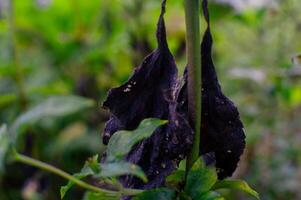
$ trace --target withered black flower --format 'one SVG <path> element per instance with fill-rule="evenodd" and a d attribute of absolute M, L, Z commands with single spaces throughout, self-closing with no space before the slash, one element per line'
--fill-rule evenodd
<path fill-rule="evenodd" d="M 163 16 L 165 11 L 165 0 L 163 0 L 161 13 L 157 27 L 157 32 L 158 48 L 144 59 L 141 65 L 137 68 L 132 76 L 126 83 L 119 87 L 111 90 L 103 106 L 111 111 L 111 118 L 106 124 L 103 136 L 103 143 L 107 144 L 111 136 L 117 131 L 122 129 L 127 130 L 132 130 L 136 128 L 143 119 L 152 117 L 170 120 L 167 124 L 158 128 L 152 136 L 136 145 L 125 159 L 141 166 L 148 177 L 149 182 L 145 184 L 130 176 L 121 178 L 123 183 L 127 187 L 148 189 L 161 186 L 164 183 L 165 177 L 173 171 L 181 159 L 185 158 L 192 143 L 193 131 L 188 121 L 188 112 L 187 79 L 184 77 L 185 82 L 182 88 L 178 87 L 180 83 L 177 79 L 177 69 L 173 57 L 168 48 L 165 28 Z M 207 0 L 203 0 L 203 10 L 208 26 L 201 45 L 202 54 L 201 58 L 202 68 L 202 116 L 201 139 L 200 154 L 209 159 L 213 160 L 218 170 L 218 175 L 220 179 L 232 175 L 236 167 L 245 145 L 243 127 L 237 109 L 231 101 L 222 93 L 221 88 L 218 82 L 211 55 L 212 43 L 212 39 L 209 22 L 209 15 L 207 7 Z"/>
<path fill-rule="evenodd" d="M 166 34 L 163 16 L 164 15 L 165 3 L 162 4 L 162 12 L 159 18 L 157 29 L 157 34 L 158 48 L 145 58 L 141 65 L 135 69 L 134 73 L 128 81 L 120 87 L 111 89 L 107 98 L 103 105 L 104 108 L 108 108 L 112 114 L 112 117 L 107 124 L 103 137 L 103 141 L 106 145 L 110 137 L 116 130 L 123 129 L 129 129 L 127 130 L 135 129 L 143 119 L 153 117 L 167 119 L 169 110 L 168 111 L 169 99 L 172 95 L 174 85 L 176 84 L 177 76 L 177 69 L 173 57 L 168 48 L 166 38 Z"/>
<path fill-rule="evenodd" d="M 143 119 L 153 117 L 163 119 L 168 119 L 169 123 L 163 127 L 159 127 L 151 137 L 137 145 L 130 153 L 126 159 L 131 162 L 140 165 L 148 177 L 149 181 L 145 186 L 137 179 L 133 177 L 125 177 L 123 182 L 127 187 L 146 188 L 150 188 L 157 187 L 163 184 L 165 177 L 175 169 L 178 163 L 187 153 L 192 142 L 192 131 L 187 120 L 176 112 L 177 87 L 177 70 L 174 59 L 168 47 L 166 37 L 166 33 L 163 16 L 165 11 L 165 2 L 163 0 L 161 14 L 157 26 L 157 34 L 158 48 L 144 59 L 141 65 L 137 68 L 132 76 L 126 83 L 119 87 L 110 90 L 107 98 L 103 105 L 104 107 L 109 109 L 112 115 L 105 127 L 103 137 L 104 144 L 107 144 L 112 134 L 121 129 L 130 130 L 135 129 Z"/>
<path fill-rule="evenodd" d="M 245 135 L 243 129 L 243 125 L 239 118 L 239 114 L 237 109 L 231 100 L 228 99 L 223 93 L 219 84 L 216 73 L 211 54 L 212 48 L 212 37 L 210 29 L 209 13 L 207 6 L 207 0 L 203 0 L 203 12 L 208 25 L 207 29 L 204 35 L 201 46 L 202 82 L 202 103 L 201 136 L 200 155 L 209 155 L 214 156 L 215 163 L 218 173 L 218 177 L 221 179 L 232 175 L 236 168 L 241 155 L 245 147 Z M 184 112 L 188 117 L 187 92 L 187 71 L 184 76 L 186 82 L 181 90 L 178 101 L 178 112 Z"/>

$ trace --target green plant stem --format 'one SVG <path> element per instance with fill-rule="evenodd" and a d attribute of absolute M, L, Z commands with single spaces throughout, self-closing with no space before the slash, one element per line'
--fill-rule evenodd
<path fill-rule="evenodd" d="M 115 191 L 101 188 L 91 185 L 85 182 L 78 179 L 64 171 L 46 163 L 40 161 L 24 155 L 15 152 L 14 157 L 16 161 L 32 166 L 36 167 L 43 170 L 53 173 L 61 177 L 73 182 L 77 185 L 85 189 L 98 193 L 105 193 L 114 194 L 119 195 L 117 194 L 129 196 L 140 194 L 144 190 L 130 189 L 123 189 L 119 191 Z"/>
<path fill-rule="evenodd" d="M 193 164 L 199 157 L 200 138 L 201 118 L 201 67 L 200 32 L 200 21 L 199 17 L 200 9 L 200 0 L 185 0 L 185 10 L 186 32 L 187 55 L 188 65 L 188 110 L 190 121 L 195 124 L 194 131 L 194 135 L 193 144 L 190 153 L 187 158 L 186 170 L 186 174 Z"/>
<path fill-rule="evenodd" d="M 22 70 L 19 63 L 18 52 L 17 47 L 15 25 L 15 11 L 14 0 L 10 0 L 9 2 L 8 19 L 8 27 L 10 38 L 11 43 L 10 45 L 11 57 L 12 63 L 15 68 L 15 75 L 14 79 L 15 79 L 18 92 L 19 99 L 19 103 L 22 110 L 25 110 L 27 106 L 27 99 L 25 93 L 24 85 L 23 80 L 23 75 Z"/>

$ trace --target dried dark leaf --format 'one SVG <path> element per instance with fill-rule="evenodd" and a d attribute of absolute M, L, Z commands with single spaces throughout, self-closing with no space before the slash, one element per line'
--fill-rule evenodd
<path fill-rule="evenodd" d="M 146 140 L 141 143 L 128 155 L 127 160 L 141 166 L 145 173 L 147 174 L 149 182 L 144 185 L 139 179 L 132 177 L 127 177 L 123 180 L 127 187 L 141 188 L 146 189 L 159 187 L 163 185 L 165 181 L 165 177 L 175 170 L 179 163 L 187 154 L 189 150 L 190 146 L 192 142 L 192 130 L 187 120 L 180 115 L 176 113 L 175 109 L 172 109 L 173 106 L 169 106 L 171 107 L 170 112 L 169 122 L 167 125 L 157 129 L 152 137 Z"/>
<path fill-rule="evenodd" d="M 112 114 L 111 118 L 106 125 L 103 137 L 104 142 L 106 145 L 110 137 L 115 131 L 121 129 L 132 130 L 136 128 L 142 119 L 156 117 L 154 118 L 167 119 L 168 117 L 168 112 L 169 102 L 173 95 L 172 91 L 177 79 L 177 70 L 174 59 L 168 48 L 166 38 L 166 34 L 163 16 L 164 12 L 164 5 L 162 8 L 162 12 L 159 19 L 157 32 L 158 48 L 145 58 L 141 65 L 135 69 L 134 73 L 128 81 L 119 87 L 111 89 L 106 100 L 103 105 L 103 107 L 109 109 Z"/>
<path fill-rule="evenodd" d="M 161 14 L 158 21 L 157 32 L 158 48 L 144 59 L 141 65 L 137 68 L 131 78 L 123 85 L 110 91 L 108 97 L 103 106 L 109 109 L 112 114 L 111 118 L 106 124 L 103 136 L 103 141 L 106 145 L 113 134 L 120 129 L 127 130 L 134 130 L 142 120 L 146 118 L 153 118 L 168 119 L 169 123 L 156 129 L 153 135 L 149 138 L 143 141 L 133 148 L 126 158 L 127 161 L 137 164 L 143 169 L 148 178 L 149 182 L 145 184 L 138 179 L 131 176 L 123 177 L 122 182 L 126 187 L 143 188 L 152 188 L 160 186 L 164 183 L 165 177 L 171 173 L 176 168 L 179 161 L 184 158 L 187 153 L 192 142 L 192 130 L 184 117 L 176 113 L 177 100 L 177 70 L 174 59 L 168 48 L 166 38 L 166 34 L 163 16 L 165 11 L 165 1 L 163 1 Z"/>
<path fill-rule="evenodd" d="M 165 0 L 163 0 L 161 13 L 158 24 L 157 31 L 158 48 L 148 56 L 147 56 L 128 81 L 120 87 L 110 90 L 107 100 L 102 104 L 105 108 L 109 109 L 112 115 L 110 119 L 106 124 L 103 136 L 103 142 L 107 144 L 111 136 L 118 130 L 134 130 L 142 120 L 146 118 L 153 118 L 168 119 L 168 124 L 158 127 L 151 137 L 137 144 L 125 158 L 129 162 L 139 165 L 143 170 L 147 176 L 149 182 L 145 184 L 140 180 L 131 176 L 126 176 L 121 178 L 122 183 L 127 187 L 147 189 L 159 187 L 163 185 L 166 177 L 176 168 L 180 160 L 184 159 L 187 155 L 192 142 L 193 130 L 192 131 L 193 124 L 189 124 L 188 120 L 187 97 L 187 78 L 184 77 L 185 82 L 182 88 L 178 87 L 180 82 L 177 79 L 177 69 L 173 57 L 168 48 L 163 16 L 165 9 Z M 202 82 L 203 86 L 202 101 L 202 128 L 200 154 L 204 156 L 208 164 L 214 164 L 218 170 L 218 175 L 220 179 L 231 175 L 236 168 L 237 164 L 245 146 L 245 137 L 237 109 L 231 101 L 222 93 L 216 74 L 211 55 L 212 41 L 209 24 L 209 15 L 207 7 L 207 1 L 203 0 L 203 9 L 205 17 L 208 23 L 208 28 L 204 36 L 201 48 L 202 48 Z"/>
<path fill-rule="evenodd" d="M 237 164 L 244 149 L 245 145 L 245 135 L 243 129 L 243 125 L 240 120 L 238 111 L 233 102 L 224 95 L 219 84 L 216 73 L 211 54 L 212 48 L 212 39 L 209 22 L 209 14 L 207 6 L 207 0 L 203 0 L 203 7 L 204 15 L 208 24 L 208 27 L 203 38 L 201 47 L 202 79 L 202 116 L 201 137 L 200 154 L 205 155 L 212 155 L 207 153 L 214 153 L 215 165 L 217 169 L 219 178 L 221 179 L 232 175 L 237 166 Z M 188 118 L 187 85 L 187 76 L 185 78 L 185 83 L 180 93 L 178 101 L 178 112 L 185 113 Z M 185 77 L 188 71 L 186 69 Z"/>

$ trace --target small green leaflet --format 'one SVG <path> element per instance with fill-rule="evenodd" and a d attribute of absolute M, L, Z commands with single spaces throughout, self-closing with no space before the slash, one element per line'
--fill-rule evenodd
<path fill-rule="evenodd" d="M 134 197 L 133 200 L 174 200 L 176 196 L 176 195 L 175 191 L 167 188 L 161 188 L 157 189 L 147 190 L 146 191 Z"/>
<path fill-rule="evenodd" d="M 205 168 L 206 167 L 204 162 L 203 157 L 199 157 L 194 163 L 191 169 L 192 170 L 197 170 L 203 168 Z"/>
<path fill-rule="evenodd" d="M 13 124 L 10 130 L 16 139 L 17 134 L 27 127 L 28 125 L 32 125 L 42 119 L 47 117 L 60 117 L 72 114 L 84 109 L 91 107 L 95 104 L 92 100 L 77 96 L 52 96 L 27 111 L 18 117 Z"/>
<path fill-rule="evenodd" d="M 95 156 L 94 156 L 90 159 L 87 160 L 85 164 L 81 171 L 81 172 L 74 174 L 73 176 L 78 179 L 82 179 L 90 175 L 94 174 L 94 173 L 93 169 L 95 164 L 99 165 L 98 164 L 98 155 L 97 155 Z M 70 180 L 67 184 L 67 185 L 61 187 L 60 189 L 60 193 L 61 199 L 63 199 L 66 193 L 75 183 L 71 181 Z"/>
<path fill-rule="evenodd" d="M 120 198 L 120 196 L 119 195 L 115 195 L 106 193 L 96 193 L 88 191 L 84 194 L 83 200 L 119 200 Z"/>
<path fill-rule="evenodd" d="M 207 192 L 198 197 L 193 199 L 194 200 L 225 200 L 224 196 L 223 198 L 219 193 L 212 191 L 208 191 L 210 192 Z"/>
<path fill-rule="evenodd" d="M 112 178 L 117 177 L 123 175 L 132 175 L 136 176 L 145 182 L 147 181 L 147 178 L 142 170 L 139 166 L 124 161 L 120 161 L 108 163 L 102 163 L 100 164 L 98 160 L 98 156 L 97 155 L 87 160 L 85 164 L 80 173 L 77 173 L 73 175 L 76 178 L 81 179 L 91 175 L 95 178 L 99 179 Z M 64 197 L 66 193 L 74 184 L 72 181 L 68 181 L 67 185 L 61 187 L 60 193 L 62 198 Z"/>
<path fill-rule="evenodd" d="M 199 160 L 195 162 L 195 163 L 189 172 L 187 178 L 187 182 L 184 189 L 184 192 L 192 197 L 192 199 L 196 199 L 210 190 L 217 180 L 217 175 L 215 169 L 210 168 L 206 167 L 201 167 L 203 162 L 202 161 L 200 157 Z"/>
<path fill-rule="evenodd" d="M 213 187 L 214 190 L 223 189 L 234 189 L 242 191 L 254 197 L 259 200 L 260 199 L 259 194 L 248 185 L 245 181 L 241 180 L 231 180 L 227 179 L 229 180 L 222 180 L 215 183 Z"/>
<path fill-rule="evenodd" d="M 121 160 L 131 149 L 132 147 L 140 141 L 151 136 L 157 127 L 167 123 L 167 121 L 153 118 L 149 118 L 142 121 L 136 130 L 130 131 L 119 131 L 112 136 L 108 145 L 107 150 L 107 162 L 99 164 L 97 155 L 95 156 L 87 162 L 80 173 L 73 174 L 75 178 L 81 179 L 90 175 L 96 178 L 106 178 L 117 177 L 123 175 L 134 175 L 136 176 L 145 182 L 148 180 L 141 168 L 138 166 Z M 72 182 L 70 180 L 66 186 L 61 187 L 61 198 L 63 198 L 68 190 L 75 184 Z"/>
<path fill-rule="evenodd" d="M 99 164 L 100 173 L 94 174 L 94 177 L 104 178 L 111 177 L 115 177 L 123 175 L 134 175 L 136 176 L 145 182 L 147 182 L 147 178 L 143 171 L 139 166 L 128 162 L 123 161 L 120 161 L 116 162 Z"/>
<path fill-rule="evenodd" d="M 185 178 L 185 171 L 183 170 L 179 170 L 179 169 L 173 172 L 168 176 L 167 176 L 165 180 L 165 184 L 167 187 L 176 188 L 180 188 L 181 186 L 182 183 L 183 185 Z"/>
<path fill-rule="evenodd" d="M 119 160 L 123 158 L 124 156 L 130 152 L 133 146 L 142 140 L 151 136 L 157 127 L 159 126 L 167 123 L 167 121 L 153 118 L 149 118 L 142 121 L 138 127 L 138 128 L 132 131 L 124 131 L 124 130 L 116 132 L 111 138 L 108 145 L 107 150 L 107 157 L 108 161 Z"/>

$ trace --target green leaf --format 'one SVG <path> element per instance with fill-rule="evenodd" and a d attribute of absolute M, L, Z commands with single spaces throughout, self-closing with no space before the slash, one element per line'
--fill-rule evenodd
<path fill-rule="evenodd" d="M 147 182 L 147 178 L 142 169 L 137 165 L 124 161 L 119 161 L 107 163 L 102 163 L 100 164 L 98 160 L 98 156 L 96 155 L 88 160 L 84 168 L 85 170 L 85 167 L 89 167 L 93 172 L 93 177 L 100 178 L 106 178 L 117 177 L 123 175 L 133 175 L 139 178 L 145 182 Z"/>
<path fill-rule="evenodd" d="M 202 157 L 199 157 L 194 163 L 191 169 L 192 170 L 197 170 L 203 168 L 205 168 L 206 167 L 204 161 Z"/>
<path fill-rule="evenodd" d="M 8 134 L 6 125 L 2 125 L 0 128 L 0 174 L 2 174 L 4 169 L 5 162 L 6 160 L 7 154 L 9 150 L 10 145 L 9 142 Z"/>
<path fill-rule="evenodd" d="M 74 184 L 74 182 L 70 181 L 67 184 L 67 185 L 61 187 L 60 189 L 60 193 L 61 199 L 63 199 L 67 192 Z M 82 179 L 88 176 L 88 175 L 92 175 L 89 173 L 80 172 L 80 173 L 73 174 L 74 177 L 78 179 Z"/>
<path fill-rule="evenodd" d="M 147 178 L 143 171 L 139 166 L 128 162 L 122 161 L 117 161 L 119 162 L 108 163 L 104 163 L 99 165 L 100 167 L 100 172 L 94 175 L 96 177 L 102 178 L 111 177 L 115 177 L 123 175 L 134 175 L 136 176 L 145 182 L 147 182 Z"/>
<path fill-rule="evenodd" d="M 124 130 L 116 132 L 111 138 L 108 145 L 107 150 L 107 157 L 108 161 L 117 160 L 122 159 L 125 155 L 129 153 L 133 146 L 143 139 L 150 137 L 158 126 L 162 125 L 167 123 L 167 121 L 153 118 L 149 118 L 142 121 L 138 127 L 138 128 L 132 131 L 124 131 Z"/>
<path fill-rule="evenodd" d="M 22 131 L 21 129 L 25 129 L 28 125 L 32 125 L 42 119 L 47 117 L 53 117 L 51 118 L 66 116 L 75 113 L 79 111 L 93 106 L 94 102 L 92 100 L 76 96 L 52 96 L 27 111 L 17 118 L 13 124 L 10 131 L 14 134 L 15 139 L 18 133 Z"/>
<path fill-rule="evenodd" d="M 242 191 L 254 197 L 259 200 L 260 199 L 259 194 L 248 185 L 248 183 L 242 180 L 222 180 L 215 183 L 212 189 L 216 190 L 219 189 L 234 189 Z"/>
<path fill-rule="evenodd" d="M 223 198 L 219 193 L 212 191 L 208 191 L 210 192 L 207 192 L 203 194 L 198 197 L 197 197 L 192 200 L 225 200 L 224 196 Z"/>
<path fill-rule="evenodd" d="M 100 171 L 99 164 L 98 155 L 94 155 L 93 157 L 87 159 L 87 160 L 83 169 L 85 169 L 85 167 L 89 167 L 93 172 L 95 175 L 95 173 L 99 173 Z"/>
<path fill-rule="evenodd" d="M 166 186 L 174 188 L 181 188 L 181 184 L 184 183 L 185 177 L 185 171 L 183 170 L 177 170 L 173 172 L 168 176 L 167 175 L 165 182 Z"/>
<path fill-rule="evenodd" d="M 148 190 L 134 197 L 133 200 L 174 200 L 176 195 L 175 191 L 167 188 L 158 188 L 160 189 L 156 189 Z"/>
<path fill-rule="evenodd" d="M 178 169 L 181 170 L 185 170 L 186 168 L 186 159 L 184 159 L 180 161 Z"/>
<path fill-rule="evenodd" d="M 95 166 L 97 165 L 98 168 L 98 155 L 96 155 L 91 158 L 88 159 L 85 164 L 81 171 L 81 172 L 74 174 L 73 176 L 78 179 L 82 179 L 86 177 L 95 173 Z M 60 189 L 60 193 L 61 199 L 63 199 L 68 190 L 74 185 L 74 182 L 70 181 L 67 184 L 67 185 L 61 187 Z"/>
<path fill-rule="evenodd" d="M 136 176 L 141 179 L 145 182 L 147 182 L 147 177 L 139 166 L 123 161 L 119 161 L 111 163 L 104 163 L 100 164 L 98 160 L 98 155 L 96 155 L 91 158 L 88 159 L 85 164 L 80 173 L 77 173 L 73 175 L 74 177 L 78 179 L 82 179 L 86 177 L 91 175 L 96 178 L 101 179 L 117 177 L 123 175 L 132 175 Z M 74 184 L 72 181 L 69 181 L 66 186 L 62 186 L 60 190 L 61 198 L 65 198 L 64 197 L 66 193 Z"/>
<path fill-rule="evenodd" d="M 98 193 L 87 191 L 89 192 L 86 192 L 83 198 L 83 200 L 119 200 L 120 198 L 120 196 L 116 194 L 117 195 L 106 193 Z"/>
<path fill-rule="evenodd" d="M 211 168 L 205 167 L 201 167 L 203 162 L 202 163 L 202 158 L 199 158 L 199 159 L 193 166 L 189 172 L 187 178 L 187 182 L 184 189 L 185 193 L 189 194 L 193 199 L 195 199 L 210 190 L 217 180 L 217 175 L 215 170 Z"/>
<path fill-rule="evenodd" d="M 90 168 L 86 167 L 84 167 L 80 173 L 73 174 L 74 177 L 78 179 L 82 179 L 88 176 L 93 174 L 93 172 Z M 70 181 L 67 184 L 67 185 L 61 187 L 60 189 L 60 193 L 61 199 L 63 199 L 68 190 L 74 185 L 74 182 Z"/>

